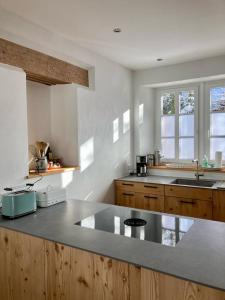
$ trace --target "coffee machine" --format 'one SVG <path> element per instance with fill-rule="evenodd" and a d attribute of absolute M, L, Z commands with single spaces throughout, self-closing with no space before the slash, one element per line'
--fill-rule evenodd
<path fill-rule="evenodd" d="M 148 160 L 147 155 L 145 156 L 136 156 L 136 170 L 137 176 L 138 176 L 142 177 L 147 176 L 147 162 Z"/>

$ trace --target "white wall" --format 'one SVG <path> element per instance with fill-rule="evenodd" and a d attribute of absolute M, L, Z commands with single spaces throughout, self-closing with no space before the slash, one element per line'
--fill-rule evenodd
<path fill-rule="evenodd" d="M 28 138 L 29 144 L 33 144 L 37 141 L 43 141 L 50 142 L 50 134 L 51 134 L 50 130 L 51 116 L 50 108 L 51 104 L 50 91 L 50 87 L 46 85 L 29 81 L 27 81 L 27 104 L 28 126 Z"/>
<path fill-rule="evenodd" d="M 156 68 L 152 68 L 138 71 L 135 72 L 135 81 L 137 85 L 150 86 L 154 86 L 161 85 L 167 83 L 172 83 L 176 82 L 181 83 L 181 82 L 185 83 L 185 81 L 213 77 L 217 76 L 217 79 L 220 79 L 221 75 L 224 79 L 225 69 L 225 55 L 221 56 L 183 63 L 161 67 Z"/>
<path fill-rule="evenodd" d="M 122 119 L 124 111 L 128 109 L 132 109 L 132 75 L 130 71 L 117 64 L 78 46 L 72 42 L 24 20 L 1 9 L 0 14 L 0 35 L 1 37 L 31 48 L 38 50 L 75 64 L 82 62 L 81 64 L 90 66 L 92 82 L 91 80 L 92 89 L 77 87 L 79 142 L 79 147 L 89 139 L 94 137 L 94 161 L 82 172 L 66 173 L 62 175 L 56 175 L 45 177 L 42 182 L 38 187 L 42 187 L 49 184 L 57 186 L 67 186 L 69 198 L 73 198 L 88 199 L 94 201 L 102 201 L 113 202 L 113 179 L 125 175 L 127 171 L 127 163 L 130 159 L 131 130 L 125 134 L 122 133 Z M 120 139 L 113 145 L 112 138 L 113 133 L 112 122 L 115 118 L 119 118 L 120 122 Z M 26 159 L 21 159 L 17 156 L 16 160 L 19 160 L 21 174 L 26 166 Z M 17 134 L 25 134 L 23 129 L 11 125 L 11 130 Z M 11 184 L 14 184 L 14 180 L 10 180 L 13 167 L 8 169 L 8 179 Z M 21 146 L 26 152 L 27 143 L 23 140 Z M 5 167 L 0 169 L 0 180 L 5 171 Z M 8 138 L 4 137 L 3 142 L 8 144 Z M 58 115 L 58 124 L 60 125 L 62 121 Z"/>
<path fill-rule="evenodd" d="M 77 166 L 79 163 L 79 156 L 78 133 L 78 120 L 77 97 L 77 87 L 73 84 L 67 85 L 58 85 L 50 87 L 51 93 L 51 121 L 50 127 L 51 132 L 50 145 L 54 155 L 63 159 L 63 164 L 67 166 Z"/>
<path fill-rule="evenodd" d="M 24 146 L 28 144 L 27 137 L 27 118 L 26 95 L 26 74 L 19 69 L 12 67 L 0 64 L 0 138 L 0 192 L 2 192 L 4 187 L 11 185 L 12 181 L 15 185 L 22 180 L 26 175 L 28 171 L 28 167 L 27 163 L 28 159 L 28 149 Z"/>

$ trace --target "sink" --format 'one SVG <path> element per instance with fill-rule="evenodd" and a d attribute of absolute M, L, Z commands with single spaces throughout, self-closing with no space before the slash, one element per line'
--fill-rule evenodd
<path fill-rule="evenodd" d="M 212 187 L 216 182 L 217 181 L 201 180 L 198 181 L 194 179 L 184 179 L 178 178 L 180 179 L 175 179 L 175 180 L 171 182 L 171 184 L 186 185 L 194 186 L 207 187 Z"/>

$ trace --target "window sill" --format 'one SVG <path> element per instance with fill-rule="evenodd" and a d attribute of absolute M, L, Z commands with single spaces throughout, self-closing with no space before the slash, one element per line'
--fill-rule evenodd
<path fill-rule="evenodd" d="M 79 166 L 75 166 L 73 167 L 67 167 L 51 169 L 47 170 L 47 172 L 38 173 L 36 170 L 32 170 L 30 171 L 28 176 L 25 178 L 29 179 L 42 176 L 47 176 L 57 174 L 73 171 L 80 170 L 80 167 Z"/>
<path fill-rule="evenodd" d="M 183 166 L 185 165 L 178 166 L 174 166 L 171 164 L 167 164 L 169 165 L 150 166 L 148 167 L 149 169 L 164 170 L 176 170 L 185 171 L 189 171 L 191 172 L 196 171 L 196 167 L 192 165 Z M 221 173 L 225 173 L 225 166 L 221 168 L 199 168 L 200 171 L 205 172 L 212 172 Z"/>

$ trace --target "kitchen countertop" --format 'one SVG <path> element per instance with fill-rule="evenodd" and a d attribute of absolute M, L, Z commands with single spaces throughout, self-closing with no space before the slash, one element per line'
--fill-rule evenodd
<path fill-rule="evenodd" d="M 212 180 L 217 182 L 211 187 L 207 187 L 190 185 L 172 184 L 172 180 L 173 181 L 178 178 L 182 178 L 183 177 L 179 177 L 159 176 L 154 176 L 152 175 L 144 177 L 140 177 L 135 175 L 129 175 L 115 180 L 138 182 L 143 183 L 161 184 L 166 185 L 172 185 L 189 187 L 213 189 L 225 189 L 225 181 L 217 180 Z M 205 179 L 206 181 L 210 181 L 210 179 Z M 204 181 L 204 179 L 200 179 L 200 181 Z M 194 179 L 192 178 L 184 178 L 187 179 Z"/>
<path fill-rule="evenodd" d="M 109 206 L 108 204 L 98 203 L 76 200 L 71 200 L 48 208 L 39 209 L 36 213 L 13 220 L 9 220 L 0 216 L 0 226 L 9 229 L 21 232 L 91 252 L 123 261 L 146 268 L 164 273 L 211 287 L 225 290 L 225 223 L 205 220 L 197 220 L 194 224 L 175 247 L 171 247 L 147 241 L 142 241 L 106 232 L 81 227 L 73 224 Z"/>

